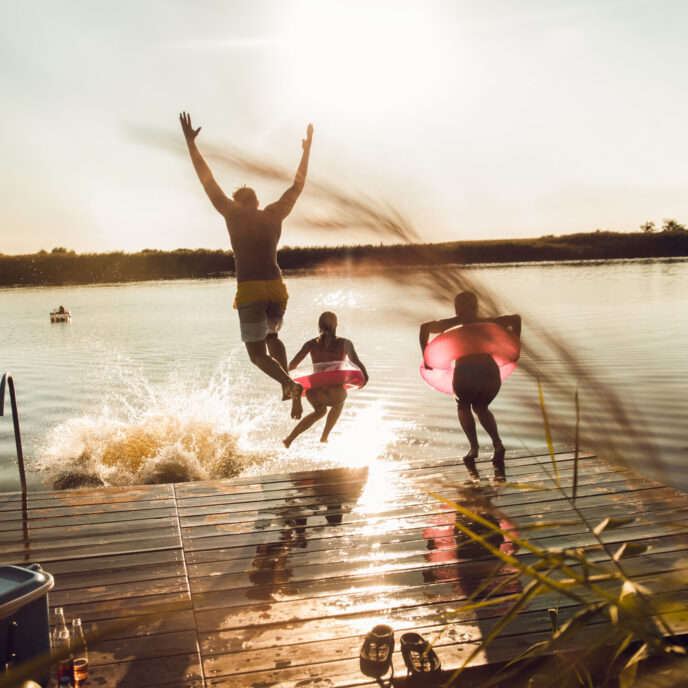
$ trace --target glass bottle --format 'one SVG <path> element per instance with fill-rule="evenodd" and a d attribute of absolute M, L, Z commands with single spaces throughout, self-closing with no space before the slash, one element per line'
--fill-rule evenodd
<path fill-rule="evenodd" d="M 59 607 L 54 610 L 55 626 L 53 633 L 53 651 L 62 651 L 71 647 L 71 639 L 69 630 L 65 619 L 63 607 Z M 58 660 L 57 671 L 58 684 L 61 679 L 66 676 L 71 680 L 73 670 L 72 665 L 72 656 L 70 654 Z"/>
<path fill-rule="evenodd" d="M 79 617 L 72 620 L 72 641 L 75 648 L 73 663 L 73 669 L 74 685 L 77 687 L 81 686 L 86 681 L 88 674 L 88 653 L 81 620 Z"/>

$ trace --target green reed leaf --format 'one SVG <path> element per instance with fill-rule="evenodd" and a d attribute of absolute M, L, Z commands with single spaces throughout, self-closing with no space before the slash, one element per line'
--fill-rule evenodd
<path fill-rule="evenodd" d="M 547 444 L 549 451 L 555 474 L 555 478 L 557 486 L 561 487 L 557 463 L 556 461 L 550 426 L 546 409 L 543 392 L 539 377 L 537 380 L 539 399 L 541 409 L 543 418 L 543 422 Z"/>
<path fill-rule="evenodd" d="M 639 662 L 649 657 L 648 646 L 646 642 L 639 649 L 626 663 L 619 673 L 618 679 L 619 683 L 619 688 L 631 688 L 635 681 Z"/>
<path fill-rule="evenodd" d="M 622 544 L 613 555 L 613 559 L 615 562 L 621 559 L 639 555 L 644 553 L 652 548 L 645 544 L 637 542 L 628 542 Z"/>
<path fill-rule="evenodd" d="M 601 521 L 593 530 L 594 535 L 599 535 L 606 530 L 612 530 L 623 526 L 638 520 L 634 517 L 628 517 L 622 518 L 608 517 Z"/>

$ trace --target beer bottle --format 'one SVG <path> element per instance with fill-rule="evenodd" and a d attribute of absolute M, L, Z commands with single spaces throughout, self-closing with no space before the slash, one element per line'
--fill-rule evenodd
<path fill-rule="evenodd" d="M 74 684 L 77 688 L 82 685 L 86 681 L 88 674 L 88 653 L 82 623 L 80 618 L 75 618 L 72 622 L 72 639 L 73 647 L 75 647 L 73 663 L 73 668 Z"/>

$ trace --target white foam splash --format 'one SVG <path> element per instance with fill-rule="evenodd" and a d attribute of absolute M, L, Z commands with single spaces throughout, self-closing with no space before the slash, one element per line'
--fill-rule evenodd
<path fill-rule="evenodd" d="M 399 422 L 386 419 L 382 403 L 347 406 L 327 445 L 318 443 L 319 433 L 315 428 L 297 439 L 298 445 L 287 451 L 280 441 L 289 431 L 288 405 L 279 401 L 277 391 L 246 363 L 230 358 L 223 360 L 205 384 L 197 370 L 177 368 L 162 382 L 153 382 L 137 369 L 133 375 L 131 361 L 115 360 L 109 373 L 113 391 L 106 393 L 99 407 L 54 426 L 37 452 L 36 468 L 44 473 L 44 484 L 54 489 L 99 485 L 119 486 L 229 478 L 239 475 L 297 471 L 315 467 L 371 465 L 377 458 L 385 457 L 396 438 Z"/>

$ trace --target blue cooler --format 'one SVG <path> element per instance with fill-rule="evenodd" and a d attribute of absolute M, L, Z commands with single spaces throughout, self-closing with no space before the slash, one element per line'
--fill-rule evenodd
<path fill-rule="evenodd" d="M 50 574 L 42 571 L 38 565 L 33 565 L 27 568 L 9 565 L 0 566 L 0 674 L 11 659 L 15 665 L 50 652 L 50 635 L 47 593 L 54 585 L 54 579 Z M 44 686 L 48 683 L 51 670 L 47 669 L 30 678 Z"/>

